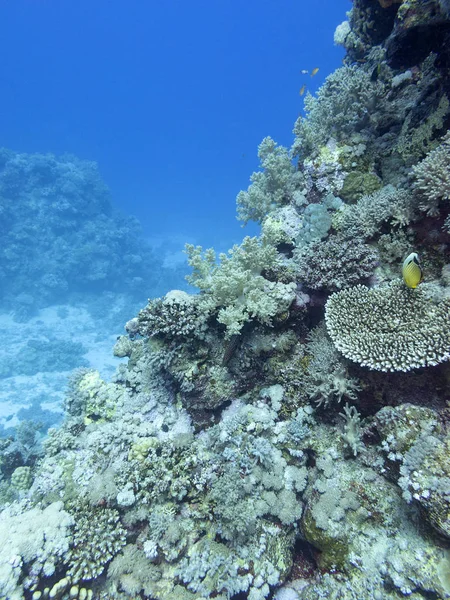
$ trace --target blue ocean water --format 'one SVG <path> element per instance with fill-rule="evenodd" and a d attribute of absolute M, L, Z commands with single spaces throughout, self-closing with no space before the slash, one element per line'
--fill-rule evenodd
<path fill-rule="evenodd" d="M 0 600 L 355 600 L 450 599 L 450 0 L 244 1 L 5 0 L 0 6 L 0 357 Z"/>
<path fill-rule="evenodd" d="M 349 0 L 306 2 L 295 0 L 250 0 L 245 2 L 160 0 L 123 2 L 119 0 L 78 1 L 22 0 L 2 4 L 0 27 L 0 48 L 3 59 L 0 87 L 2 145 L 19 152 L 72 153 L 82 159 L 98 161 L 100 173 L 111 190 L 114 204 L 140 220 L 146 234 L 152 237 L 180 236 L 206 246 L 226 247 L 242 238 L 242 231 L 235 217 L 235 195 L 248 186 L 250 174 L 258 167 L 256 148 L 266 134 L 288 147 L 292 142 L 291 129 L 304 103 L 298 92 L 304 83 L 313 94 L 328 74 L 341 65 L 343 50 L 333 45 L 333 31 L 351 7 Z M 299 72 L 320 68 L 314 78 Z"/>
<path fill-rule="evenodd" d="M 1 330 L 9 348 L 0 354 L 0 426 L 11 432 L 24 417 L 51 423 L 45 407 L 59 411 L 68 371 L 78 366 L 98 367 L 103 374 L 112 374 L 118 360 L 111 357 L 112 342 L 125 323 L 148 298 L 162 295 L 172 288 L 188 289 L 184 277 L 188 269 L 182 249 L 186 241 L 224 251 L 259 229 L 251 222 L 244 230 L 236 218 L 235 195 L 248 186 L 251 173 L 258 169 L 257 146 L 267 134 L 286 147 L 292 143 L 291 126 L 303 109 L 304 91 L 315 92 L 328 74 L 341 65 L 344 50 L 333 45 L 333 32 L 351 6 L 347 0 L 332 2 L 322 0 L 312 5 L 294 1 L 205 2 L 108 0 L 69 2 L 19 0 L 2 3 L 0 25 L 0 50 L 4 58 L 0 80 L 2 167 L 1 193 L 9 209 L 3 215 L 4 244 L 0 259 Z"/>

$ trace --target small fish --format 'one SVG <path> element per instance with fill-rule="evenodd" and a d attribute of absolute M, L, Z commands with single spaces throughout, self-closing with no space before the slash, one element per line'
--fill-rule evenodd
<path fill-rule="evenodd" d="M 419 260 L 417 253 L 413 252 L 404 260 L 402 272 L 404 283 L 410 288 L 415 289 L 422 280 L 423 278 L 423 272 Z"/>
<path fill-rule="evenodd" d="M 222 360 L 222 366 L 226 366 L 229 362 L 235 353 L 241 342 L 241 334 L 236 334 L 231 336 L 225 348 Z"/>
<path fill-rule="evenodd" d="M 306 90 L 306 84 L 304 84 L 301 88 L 298 95 L 303 96 Z"/>
<path fill-rule="evenodd" d="M 299 72 L 303 75 L 305 75 L 309 73 L 309 72 L 308 70 L 304 69 Z"/>
<path fill-rule="evenodd" d="M 373 70 L 370 78 L 372 82 L 373 81 L 377 81 L 380 75 L 381 71 L 381 68 L 382 66 L 380 62 Z"/>
<path fill-rule="evenodd" d="M 319 69 L 317 66 L 316 68 L 314 68 L 311 72 L 311 77 L 315 76 L 318 73 Z"/>

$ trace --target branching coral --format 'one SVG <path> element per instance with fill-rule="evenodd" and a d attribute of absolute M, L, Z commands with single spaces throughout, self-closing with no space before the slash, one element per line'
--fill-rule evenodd
<path fill-rule="evenodd" d="M 418 196 L 420 200 L 420 209 L 433 216 L 439 215 L 439 205 L 446 202 L 450 201 L 450 132 L 444 137 L 441 144 L 434 150 L 429 153 L 424 159 L 413 168 L 415 192 Z"/>
<path fill-rule="evenodd" d="M 400 281 L 396 280 L 385 286 L 371 289 L 359 285 L 332 295 L 327 302 L 325 317 L 328 331 L 337 349 L 345 356 L 363 366 L 382 371 L 408 371 L 414 368 L 435 365 L 450 358 L 450 301 L 446 300 L 437 305 L 432 304 L 421 288 L 411 290 Z"/>
<path fill-rule="evenodd" d="M 69 568 L 68 572 L 74 582 L 78 582 L 82 580 L 94 579 L 103 572 L 108 563 L 126 543 L 125 532 L 119 521 L 119 514 L 114 510 L 100 507 L 95 509 L 80 504 L 73 512 L 76 523 L 68 559 Z"/>
<path fill-rule="evenodd" d="M 169 339 L 179 339 L 193 336 L 201 337 L 206 329 L 206 321 L 209 316 L 207 307 L 200 296 L 189 295 L 185 292 L 177 290 L 172 290 L 162 299 L 150 300 L 147 306 L 139 312 L 138 316 L 127 323 L 126 328 L 131 335 L 139 334 L 145 337 L 160 336 Z M 206 257 L 206 264 L 210 265 Z"/>
<path fill-rule="evenodd" d="M 374 248 L 357 239 L 343 238 L 332 234 L 325 241 L 315 241 L 300 248 L 295 255 L 295 263 L 299 280 L 307 286 L 314 289 L 325 289 L 334 291 L 350 287 L 371 276 L 377 263 L 377 253 Z"/>
<path fill-rule="evenodd" d="M 279 255 L 274 247 L 257 238 L 246 237 L 240 246 L 235 245 L 229 253 L 220 255 L 220 265 L 216 264 L 214 251 L 208 250 L 202 255 L 202 248 L 187 245 L 188 262 L 194 269 L 193 274 L 186 279 L 206 293 L 202 300 L 209 307 L 219 309 L 217 320 L 225 326 L 228 338 L 239 333 L 246 322 L 256 320 L 265 325 L 271 325 L 274 317 L 288 309 L 295 296 L 295 283 L 285 283 L 270 281 L 263 275 L 266 270 L 275 269 L 279 263 Z"/>
<path fill-rule="evenodd" d="M 367 239 L 372 237 L 379 232 L 380 226 L 385 223 L 389 223 L 394 226 L 407 225 L 414 219 L 416 203 L 414 199 L 406 190 L 398 189 L 390 184 L 369 195 L 365 195 L 354 205 L 346 205 L 341 214 L 336 216 L 336 225 L 350 235 L 360 236 Z"/>
<path fill-rule="evenodd" d="M 291 151 L 294 156 L 302 156 L 314 149 L 318 149 L 326 143 L 333 136 L 339 143 L 346 135 L 350 136 L 369 127 L 376 112 L 375 107 L 383 92 L 383 83 L 371 81 L 370 75 L 356 66 L 344 66 L 329 75 L 318 93 L 316 98 L 308 93 L 305 99 L 306 119 L 301 117 L 297 120 L 294 130 L 296 138 Z"/>
<path fill-rule="evenodd" d="M 251 184 L 247 191 L 241 191 L 236 198 L 238 218 L 246 223 L 251 220 L 260 222 L 273 208 L 287 203 L 290 199 L 295 188 L 295 183 L 299 176 L 295 171 L 286 148 L 277 145 L 270 137 L 266 137 L 259 146 L 258 155 L 263 171 L 253 173 L 251 177 Z"/>

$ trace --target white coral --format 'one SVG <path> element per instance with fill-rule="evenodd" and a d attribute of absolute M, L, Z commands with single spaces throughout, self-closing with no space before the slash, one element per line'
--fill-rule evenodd
<path fill-rule="evenodd" d="M 23 600 L 23 586 L 20 582 L 23 578 L 25 565 L 33 563 L 33 572 L 37 574 L 43 570 L 46 574 L 53 573 L 55 563 L 63 559 L 69 548 L 69 529 L 73 523 L 73 517 L 64 511 L 62 502 L 56 502 L 43 509 L 35 508 L 27 509 L 25 504 L 8 507 L 0 513 L 0 598 L 6 598 L 10 600 Z"/>

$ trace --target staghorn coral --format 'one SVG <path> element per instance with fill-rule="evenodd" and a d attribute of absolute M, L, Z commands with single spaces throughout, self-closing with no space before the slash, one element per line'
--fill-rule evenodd
<path fill-rule="evenodd" d="M 335 346 L 345 357 L 371 369 L 383 371 L 408 371 L 415 368 L 435 365 L 450 358 L 450 301 L 446 300 L 437 305 L 432 304 L 422 289 L 410 290 L 399 280 L 395 280 L 389 284 L 378 288 L 369 289 L 360 285 L 334 294 L 327 300 L 325 318 L 328 332 Z"/>

